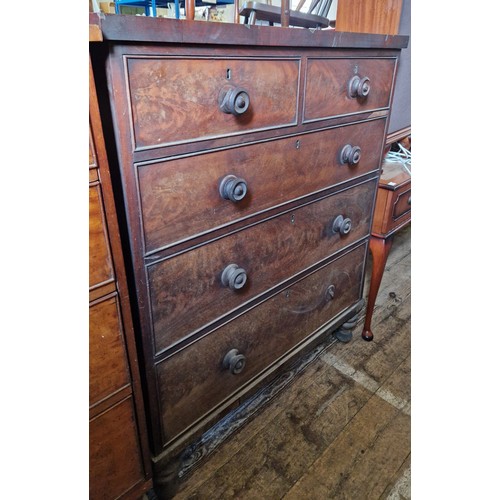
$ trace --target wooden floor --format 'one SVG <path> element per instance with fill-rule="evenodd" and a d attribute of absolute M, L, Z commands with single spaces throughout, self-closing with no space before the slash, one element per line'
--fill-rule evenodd
<path fill-rule="evenodd" d="M 354 500 L 377 499 L 410 499 L 410 259 L 411 226 L 396 234 L 378 296 L 372 324 L 375 340 L 369 343 L 361 339 L 362 317 L 354 331 L 354 339 L 346 345 L 336 341 L 312 363 L 254 418 L 216 449 L 200 467 L 192 472 L 181 484 L 175 499 L 281 499 L 294 500 L 335 498 Z M 371 267 L 370 261 L 366 278 L 365 299 L 367 295 Z"/>

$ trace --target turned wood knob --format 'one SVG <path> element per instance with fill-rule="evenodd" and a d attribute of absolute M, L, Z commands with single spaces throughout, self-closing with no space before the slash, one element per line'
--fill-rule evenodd
<path fill-rule="evenodd" d="M 238 374 L 242 372 L 245 366 L 246 362 L 246 358 L 242 353 L 241 355 L 237 349 L 231 349 L 225 356 L 223 360 L 223 367 L 228 370 L 233 374 Z"/>
<path fill-rule="evenodd" d="M 245 180 L 237 177 L 233 175 L 228 175 L 222 179 L 219 185 L 219 191 L 220 195 L 223 199 L 227 199 L 233 202 L 237 202 L 243 199 L 247 192 L 247 184 Z"/>
<path fill-rule="evenodd" d="M 245 269 L 241 268 L 236 264 L 231 264 L 226 267 L 222 273 L 221 280 L 222 284 L 232 290 L 238 290 L 242 288 L 245 284 L 247 280 L 247 275 Z"/>
<path fill-rule="evenodd" d="M 340 160 L 341 164 L 355 165 L 359 163 L 361 155 L 361 148 L 358 146 L 351 146 L 349 143 L 342 148 L 340 155 Z"/>
<path fill-rule="evenodd" d="M 231 87 L 222 91 L 219 100 L 219 104 L 221 111 L 228 114 L 232 114 L 238 116 L 246 112 L 250 104 L 250 98 L 247 92 L 243 88 L 237 87 Z"/>
<path fill-rule="evenodd" d="M 348 218 L 344 218 L 342 215 L 338 215 L 334 220 L 332 224 L 332 231 L 334 234 L 339 233 L 342 235 L 345 235 L 349 233 L 351 229 L 352 225 L 352 221 Z"/>
<path fill-rule="evenodd" d="M 363 98 L 367 97 L 370 91 L 370 79 L 367 77 L 362 77 L 362 78 L 356 75 L 349 80 L 348 89 L 349 97 L 356 98 L 358 97 Z"/>
<path fill-rule="evenodd" d="M 333 300 L 333 299 L 335 295 L 335 287 L 333 284 L 328 286 L 326 292 L 326 296 L 328 300 Z"/>

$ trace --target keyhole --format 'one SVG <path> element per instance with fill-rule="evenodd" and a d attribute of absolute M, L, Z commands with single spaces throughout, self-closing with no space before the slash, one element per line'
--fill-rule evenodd
<path fill-rule="evenodd" d="M 291 214 L 291 219 L 290 219 L 292 224 L 294 224 L 295 220 L 295 215 L 293 214 Z"/>
<path fill-rule="evenodd" d="M 295 145 L 296 147 L 296 149 L 300 149 L 300 140 L 297 140 Z"/>
<path fill-rule="evenodd" d="M 226 78 L 227 80 L 231 80 L 231 70 L 229 67 L 226 71 Z"/>

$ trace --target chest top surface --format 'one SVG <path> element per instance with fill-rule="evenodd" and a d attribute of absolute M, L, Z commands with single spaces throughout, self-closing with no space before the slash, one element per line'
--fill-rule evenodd
<path fill-rule="evenodd" d="M 238 45 L 254 47 L 305 47 L 328 48 L 390 49 L 402 49 L 407 47 L 409 36 L 342 32 L 331 29 L 317 30 L 223 23 L 193 21 L 137 16 L 96 14 L 92 13 L 89 19 L 90 23 L 100 26 L 104 40 L 118 42 L 156 42 L 213 45 Z"/>

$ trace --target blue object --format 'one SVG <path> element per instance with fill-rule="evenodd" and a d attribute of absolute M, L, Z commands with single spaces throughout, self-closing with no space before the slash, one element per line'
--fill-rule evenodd
<path fill-rule="evenodd" d="M 167 6 L 167 4 L 172 2 L 164 0 L 115 0 L 115 13 L 120 15 L 120 6 L 124 5 L 127 6 L 133 6 L 144 7 L 146 16 L 150 16 L 150 12 L 152 13 L 152 17 L 157 17 L 157 6 Z M 234 3 L 234 0 L 218 0 L 214 3 L 209 2 L 205 2 L 201 0 L 195 0 L 195 6 L 210 5 L 215 5 L 230 4 Z M 180 20 L 180 8 L 181 0 L 174 0 L 175 12 L 175 18 Z M 182 1 L 183 6 L 186 1 Z"/>
<path fill-rule="evenodd" d="M 172 3 L 165 0 L 115 0 L 115 13 L 120 15 L 120 6 L 124 5 L 129 6 L 133 6 L 144 7 L 146 16 L 150 16 L 150 12 L 152 13 L 152 17 L 157 17 L 157 6 L 167 6 L 167 3 Z M 180 19 L 180 5 L 179 0 L 174 0 L 175 6 L 175 15 L 176 19 Z"/>

